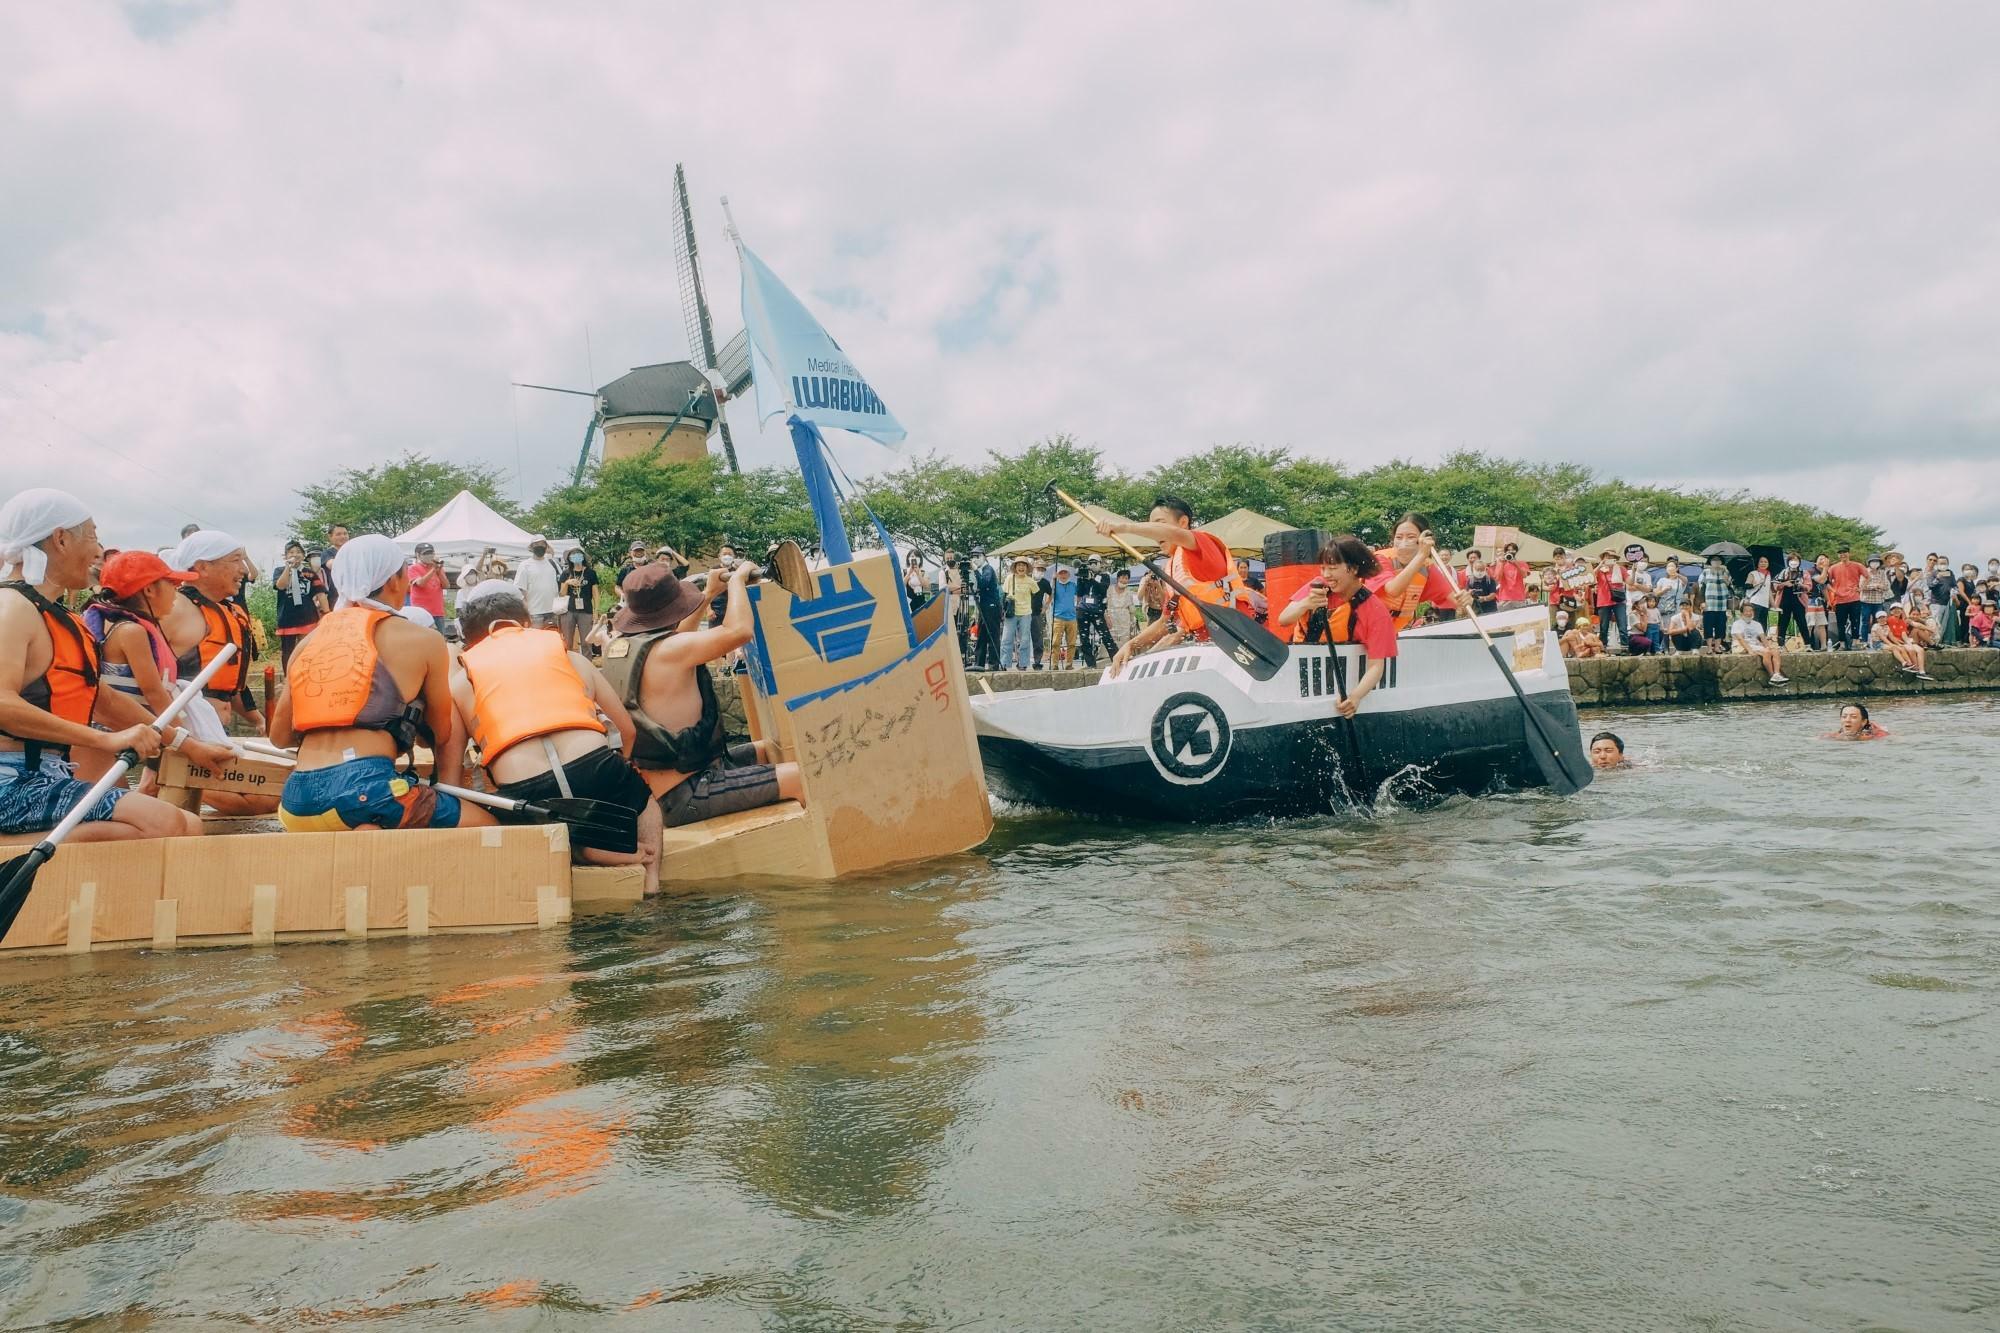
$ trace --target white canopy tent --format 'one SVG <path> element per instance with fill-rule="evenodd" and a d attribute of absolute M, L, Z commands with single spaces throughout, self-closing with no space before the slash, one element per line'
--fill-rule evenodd
<path fill-rule="evenodd" d="M 528 558 L 530 544 L 537 536 L 525 531 L 466 490 L 461 490 L 438 511 L 394 539 L 408 553 L 413 553 L 417 543 L 429 542 L 447 569 L 457 569 L 478 559 L 489 548 L 512 564 Z M 560 557 L 581 544 L 571 538 L 548 539 L 552 553 Z"/>

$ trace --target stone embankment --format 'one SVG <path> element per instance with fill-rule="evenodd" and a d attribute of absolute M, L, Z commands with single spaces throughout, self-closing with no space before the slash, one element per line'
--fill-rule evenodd
<path fill-rule="evenodd" d="M 1571 689 L 1579 708 L 1617 708 L 1653 704 L 1698 704 L 1740 700 L 1896 696 L 2000 689 L 2000 650 L 1964 649 L 1930 652 L 1926 666 L 1935 679 L 1927 683 L 1903 673 L 1887 652 L 1786 653 L 1782 664 L 1790 683 L 1771 687 L 1759 663 L 1749 657 L 1684 654 L 1675 656 L 1611 657 L 1569 662 Z M 1074 688 L 1096 683 L 1099 671 L 972 672 L 968 678 L 975 692 L 984 684 L 995 691 L 1043 688 Z"/>

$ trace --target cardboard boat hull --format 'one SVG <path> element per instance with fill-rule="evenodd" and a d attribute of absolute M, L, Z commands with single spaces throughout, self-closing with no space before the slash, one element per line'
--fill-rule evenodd
<path fill-rule="evenodd" d="M 1343 801 L 1371 802 L 1386 791 L 1405 801 L 1541 786 L 1544 781 L 1528 743 L 1528 720 L 1487 650 L 1469 627 L 1446 624 L 1406 633 L 1378 688 L 1361 704 L 1350 742 L 1332 708 L 1339 687 L 1328 647 L 1293 647 L 1286 668 L 1270 681 L 1256 682 L 1213 646 L 1168 650 L 1138 658 L 1121 678 L 1078 689 L 999 694 L 974 701 L 982 758 L 995 793 L 1014 802 L 1183 821 L 1330 810 Z M 1580 727 L 1562 659 L 1541 610 L 1530 608 L 1485 619 L 1535 709 L 1581 753 Z M 1346 681 L 1355 682 L 1368 664 L 1357 646 L 1339 648 Z"/>

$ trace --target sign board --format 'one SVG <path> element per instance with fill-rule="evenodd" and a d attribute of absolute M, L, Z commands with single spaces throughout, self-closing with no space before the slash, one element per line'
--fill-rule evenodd
<path fill-rule="evenodd" d="M 179 752 L 162 753 L 160 765 L 160 787 L 233 792 L 277 797 L 293 769 L 290 764 L 243 755 L 234 762 L 216 767 L 195 763 Z"/>

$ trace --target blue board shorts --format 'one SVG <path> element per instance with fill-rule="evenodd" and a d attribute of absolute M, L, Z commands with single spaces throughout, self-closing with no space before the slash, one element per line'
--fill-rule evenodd
<path fill-rule="evenodd" d="M 391 830 L 403 826 L 407 799 L 419 784 L 397 772 L 392 759 L 366 756 L 323 769 L 293 772 L 284 785 L 278 816 L 288 831 L 346 831 L 369 823 Z M 459 799 L 442 792 L 435 792 L 436 805 L 428 821 L 419 827 L 454 828 L 460 823 Z"/>
<path fill-rule="evenodd" d="M 93 785 L 74 778 L 69 763 L 55 755 L 44 752 L 36 769 L 28 769 L 22 752 L 0 752 L 0 836 L 42 832 L 53 829 L 85 796 Z M 85 818 L 87 823 L 110 820 L 119 801 L 130 792 L 115 788 L 97 801 Z"/>

